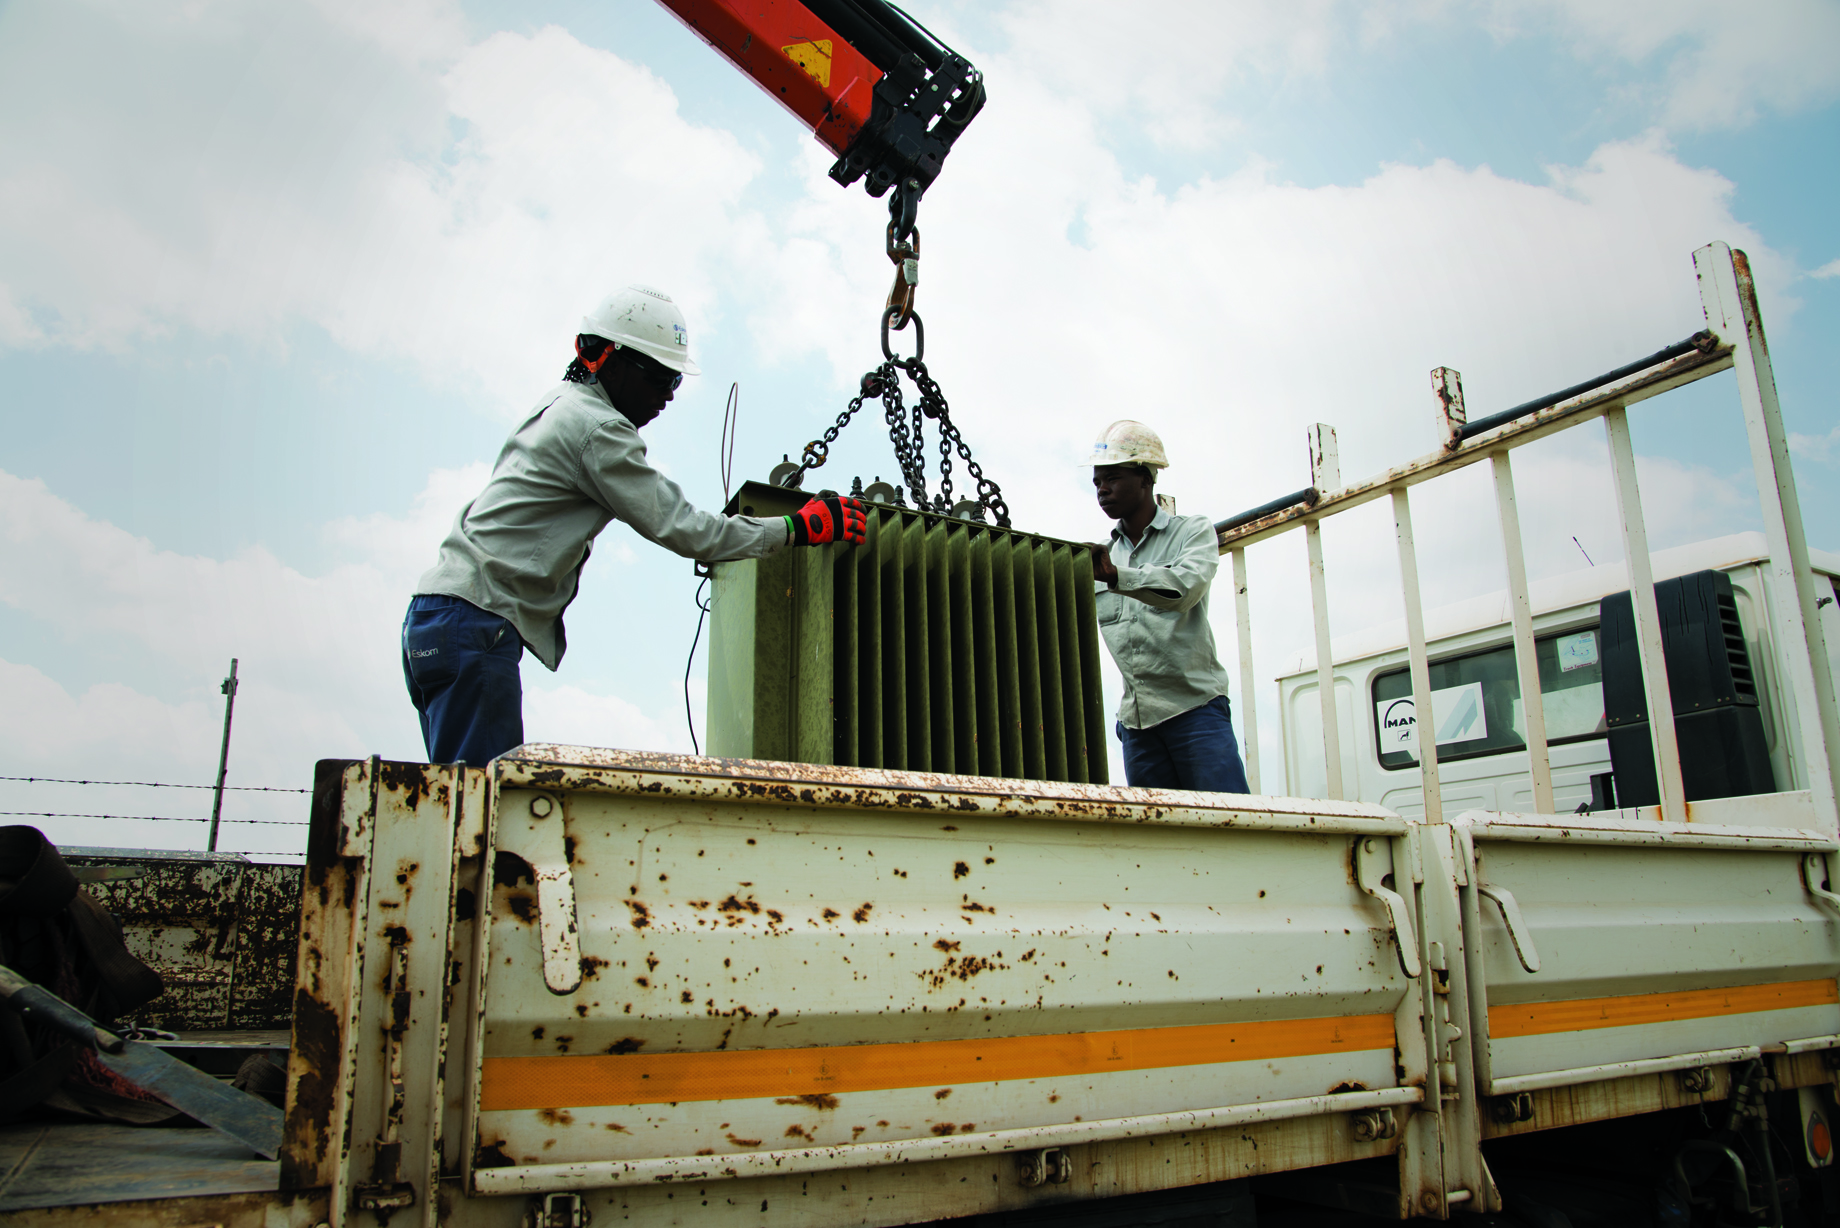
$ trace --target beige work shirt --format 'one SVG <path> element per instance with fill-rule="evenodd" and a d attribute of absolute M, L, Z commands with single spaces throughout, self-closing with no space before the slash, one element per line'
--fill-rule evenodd
<path fill-rule="evenodd" d="M 416 593 L 454 595 L 511 621 L 530 650 L 548 668 L 555 671 L 567 647 L 562 614 L 578 591 L 581 569 L 600 530 L 617 518 L 645 538 L 683 556 L 710 562 L 770 555 L 788 545 L 791 534 L 785 518 L 727 517 L 698 510 L 686 500 L 680 488 L 649 465 L 637 428 L 612 405 L 601 386 L 566 382 L 546 396 L 508 439 L 481 494 L 461 509 L 441 548 L 436 566 L 421 577 Z"/>
<path fill-rule="evenodd" d="M 1096 583 L 1097 614 L 1104 639 L 1123 676 L 1124 691 L 1116 719 L 1129 728 L 1140 729 L 1155 725 L 1228 693 L 1228 676 L 1219 662 L 1208 616 L 1208 591 L 1218 566 L 1218 539 L 1211 522 L 1204 516 L 1177 517 L 1160 507 L 1135 546 L 1119 527 L 1112 530 L 1109 556 L 1119 575 L 1115 588 Z"/>

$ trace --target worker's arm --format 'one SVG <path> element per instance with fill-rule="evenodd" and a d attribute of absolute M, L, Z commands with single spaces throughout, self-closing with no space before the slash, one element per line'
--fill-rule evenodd
<path fill-rule="evenodd" d="M 1195 517 L 1171 525 L 1171 530 L 1178 534 L 1177 557 L 1165 564 L 1151 567 L 1117 567 L 1113 590 L 1156 608 L 1177 612 L 1187 611 L 1202 599 L 1217 570 L 1218 564 L 1217 538 L 1205 518 Z"/>
<path fill-rule="evenodd" d="M 588 435 L 582 451 L 581 481 L 588 494 L 644 538 L 687 558 L 713 562 L 770 555 L 790 544 L 792 533 L 785 516 L 762 518 L 710 514 L 691 506 L 677 485 L 651 467 L 637 430 L 622 417 L 602 423 Z"/>

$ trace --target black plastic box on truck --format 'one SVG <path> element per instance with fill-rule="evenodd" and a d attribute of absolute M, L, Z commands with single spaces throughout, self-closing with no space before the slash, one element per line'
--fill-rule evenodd
<path fill-rule="evenodd" d="M 1686 799 L 1690 801 L 1774 792 L 1775 786 L 1756 685 L 1729 576 L 1714 569 L 1659 582 L 1655 586 Z M 1606 597 L 1600 604 L 1603 692 L 1617 806 L 1658 805 L 1659 793 L 1631 597 L 1627 591 Z"/>

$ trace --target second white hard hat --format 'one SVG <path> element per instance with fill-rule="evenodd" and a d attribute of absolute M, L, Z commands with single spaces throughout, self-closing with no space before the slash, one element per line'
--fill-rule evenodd
<path fill-rule="evenodd" d="M 1107 426 L 1094 443 L 1089 464 L 1093 466 L 1116 465 L 1143 465 L 1158 469 L 1167 468 L 1169 464 L 1161 438 L 1145 424 L 1132 420 L 1118 420 Z"/>
<path fill-rule="evenodd" d="M 673 370 L 689 375 L 698 375 L 701 369 L 689 358 L 684 315 L 670 296 L 650 287 L 634 284 L 622 288 L 604 299 L 582 319 L 581 332 L 602 337 L 623 346 L 630 346 Z"/>

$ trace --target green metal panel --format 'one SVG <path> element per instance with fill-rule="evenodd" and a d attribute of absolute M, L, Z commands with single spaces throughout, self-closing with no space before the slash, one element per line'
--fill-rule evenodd
<path fill-rule="evenodd" d="M 1039 631 L 1033 550 L 1029 539 L 1019 537 L 1012 544 L 1011 557 L 1015 594 L 1014 622 L 1021 676 L 1021 707 L 1019 715 L 1023 741 L 1023 777 L 1029 779 L 1047 779 L 1048 766 L 1044 741 L 1042 685 L 1038 644 Z"/>
<path fill-rule="evenodd" d="M 929 659 L 928 665 L 930 732 L 929 770 L 950 773 L 956 771 L 955 704 L 951 627 L 951 579 L 947 556 L 948 523 L 942 519 L 933 521 L 924 531 L 923 567 L 927 577 L 928 626 L 927 631 Z"/>
<path fill-rule="evenodd" d="M 1054 579 L 1057 651 L 1054 658 L 1059 661 L 1063 706 L 1062 733 L 1066 749 L 1068 780 L 1084 784 L 1091 779 L 1086 746 L 1082 679 L 1079 664 L 1073 577 L 1072 548 L 1054 549 L 1051 559 Z"/>
<path fill-rule="evenodd" d="M 924 771 L 932 762 L 930 687 L 931 657 L 925 550 L 927 525 L 923 517 L 915 515 L 905 520 L 903 531 L 903 579 L 905 594 L 907 667 L 904 673 L 907 749 L 907 767 Z"/>
<path fill-rule="evenodd" d="M 787 701 L 791 723 L 791 760 L 810 763 L 833 763 L 836 738 L 834 708 L 834 641 L 832 613 L 834 602 L 834 552 L 844 548 L 835 544 L 821 547 L 783 551 L 780 557 L 788 558 L 791 581 L 787 600 L 790 608 L 793 675 Z"/>
<path fill-rule="evenodd" d="M 955 531 L 946 540 L 946 573 L 952 577 L 947 627 L 950 635 L 953 673 L 952 706 L 954 757 L 957 771 L 966 774 L 981 774 L 977 732 L 979 678 L 974 641 L 975 627 L 969 545 L 970 531 Z"/>
<path fill-rule="evenodd" d="M 1036 648 L 1040 663 L 1042 725 L 1046 767 L 1045 779 L 1069 780 L 1062 679 L 1063 661 L 1060 652 L 1052 555 L 1054 547 L 1045 541 L 1034 547 L 1032 559 L 1036 590 Z"/>
<path fill-rule="evenodd" d="M 1002 739 L 999 703 L 996 618 L 996 602 L 991 573 L 991 533 L 968 535 L 966 550 L 971 581 L 969 592 L 970 608 L 967 620 L 975 673 L 975 740 L 977 744 L 977 772 L 986 776 L 1003 776 Z"/>
<path fill-rule="evenodd" d="M 995 666 L 998 673 L 998 691 L 1001 714 L 999 728 L 1002 777 L 1023 777 L 1026 770 L 1026 747 L 1023 731 L 1024 710 L 1021 654 L 1018 644 L 1017 589 L 1014 567 L 1014 541 L 1009 535 L 993 536 L 990 551 L 995 630 Z"/>
<path fill-rule="evenodd" d="M 1109 783 L 1109 731 L 1101 681 L 1100 635 L 1097 624 L 1092 554 L 1085 550 L 1077 550 L 1073 558 L 1073 576 L 1080 671 L 1083 681 L 1085 744 L 1087 748 L 1089 783 Z"/>
<path fill-rule="evenodd" d="M 859 561 L 868 554 L 867 550 L 834 547 L 827 551 L 832 568 L 833 601 L 831 612 L 832 619 L 834 763 L 853 766 L 860 764 L 861 743 L 860 700 L 863 638 L 859 614 L 863 602 L 858 590 Z"/>
<path fill-rule="evenodd" d="M 881 588 L 878 554 L 887 516 L 874 510 L 869 517 L 865 544 L 841 555 L 846 564 L 852 563 L 856 578 L 856 607 L 847 615 L 858 645 L 857 688 L 854 712 L 858 741 L 853 766 L 882 766 L 885 760 L 882 714 Z"/>
<path fill-rule="evenodd" d="M 754 670 L 755 600 L 759 560 L 744 560 L 719 566 L 712 584 L 706 707 L 706 750 L 712 756 L 751 757 L 754 743 Z"/>
<path fill-rule="evenodd" d="M 889 512 L 883 517 L 878 553 L 881 593 L 883 754 L 881 766 L 898 770 L 908 766 L 906 672 L 908 635 L 905 611 L 904 563 L 905 524 L 900 512 Z"/>

